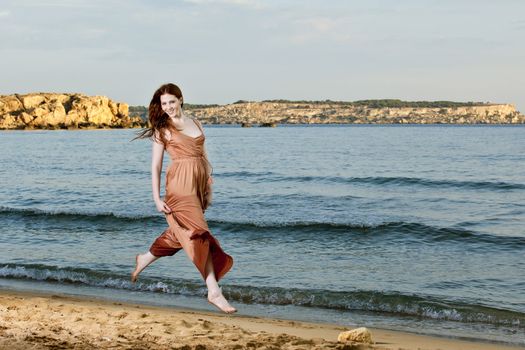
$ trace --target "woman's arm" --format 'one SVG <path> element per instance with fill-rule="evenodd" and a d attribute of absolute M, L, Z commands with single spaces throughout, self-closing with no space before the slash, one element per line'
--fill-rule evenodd
<path fill-rule="evenodd" d="M 203 151 L 206 162 L 207 171 L 208 177 L 206 187 L 205 198 L 203 210 L 204 212 L 211 205 L 213 198 L 213 191 L 212 187 L 213 181 L 211 174 L 211 166 L 208 160 L 207 154 L 204 144 L 203 147 Z"/>
<path fill-rule="evenodd" d="M 169 213 L 172 211 L 169 207 L 160 197 L 160 176 L 162 169 L 163 158 L 164 152 L 164 145 L 157 136 L 158 136 L 157 132 L 153 141 L 152 154 L 151 171 L 152 187 L 153 199 L 158 211 L 161 212 Z"/>
<path fill-rule="evenodd" d="M 208 183 L 211 184 L 213 183 L 213 180 L 211 176 L 212 170 L 211 164 L 209 161 L 207 152 L 205 144 L 203 144 L 203 151 L 204 157 L 206 161 L 206 170 L 209 178 L 208 179 Z"/>
<path fill-rule="evenodd" d="M 209 161 L 207 152 L 205 144 L 203 144 L 203 155 L 205 160 L 206 172 L 208 176 L 207 180 L 206 189 L 204 195 L 205 197 L 203 211 L 204 211 L 211 205 L 213 197 L 213 188 L 212 190 L 213 179 L 211 175 L 212 173 L 212 167 L 210 162 Z M 202 133 L 204 134 L 204 131 L 201 122 L 195 119 Z"/>
<path fill-rule="evenodd" d="M 208 182 L 209 184 L 213 183 L 213 181 L 211 177 L 212 169 L 211 163 L 209 161 L 205 143 L 203 145 L 203 155 L 206 162 L 206 171 L 208 175 Z M 195 119 L 194 120 L 202 133 L 203 134 L 204 134 L 204 130 L 202 124 L 199 120 Z"/>

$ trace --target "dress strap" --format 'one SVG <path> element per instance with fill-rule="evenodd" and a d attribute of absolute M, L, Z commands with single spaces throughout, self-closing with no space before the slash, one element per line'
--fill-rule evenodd
<path fill-rule="evenodd" d="M 202 125 L 200 121 L 196 119 L 193 119 L 193 120 L 200 130 L 203 135 L 204 133 L 204 131 Z"/>

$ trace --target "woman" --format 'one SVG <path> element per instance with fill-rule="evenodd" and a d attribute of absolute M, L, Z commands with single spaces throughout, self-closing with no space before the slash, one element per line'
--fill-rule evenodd
<path fill-rule="evenodd" d="M 138 138 L 150 137 L 153 141 L 152 158 L 152 184 L 153 196 L 157 210 L 164 213 L 169 226 L 154 242 L 147 253 L 136 255 L 136 266 L 130 278 L 134 283 L 143 269 L 162 256 L 170 256 L 183 249 L 196 266 L 208 286 L 208 302 L 212 304 L 225 313 L 233 313 L 237 310 L 230 305 L 223 295 L 218 282 L 232 267 L 234 259 L 222 250 L 218 241 L 210 232 L 203 213 L 211 203 L 211 166 L 208 161 L 204 146 L 205 138 L 201 122 L 188 118 L 183 112 L 183 98 L 181 90 L 172 83 L 163 85 L 155 91 L 149 106 L 149 119 L 150 127 L 139 134 Z M 160 197 L 160 179 L 164 150 L 168 152 L 172 161 L 166 172 L 166 190 L 164 201 Z"/>

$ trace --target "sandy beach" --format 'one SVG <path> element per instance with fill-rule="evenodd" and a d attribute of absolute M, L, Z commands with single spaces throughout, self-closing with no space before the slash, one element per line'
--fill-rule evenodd
<path fill-rule="evenodd" d="M 518 349 L 518 347 L 496 344 L 426 336 L 394 331 L 371 329 L 374 344 L 370 345 L 337 342 L 338 333 L 349 329 L 341 326 L 223 314 L 183 309 L 167 308 L 51 294 L 37 294 L 10 291 L 0 291 L 0 349 L 89 349 L 100 348 L 123 349 L 331 349 L 478 349 Z"/>

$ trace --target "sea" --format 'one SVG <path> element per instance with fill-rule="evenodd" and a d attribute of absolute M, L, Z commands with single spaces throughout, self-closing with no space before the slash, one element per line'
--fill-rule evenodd
<path fill-rule="evenodd" d="M 214 202 L 205 214 L 210 228 L 224 250 L 234 258 L 234 268 L 219 282 L 227 299 L 239 310 L 237 314 L 337 324 L 347 327 L 363 326 L 466 339 L 525 345 L 525 125 L 280 125 L 274 128 L 209 125 L 205 127 L 207 153 L 213 166 Z M 133 140 L 138 129 L 0 131 L 0 289 L 86 296 L 111 300 L 214 311 L 206 301 L 206 288 L 201 276 L 182 250 L 174 256 L 161 258 L 144 271 L 135 285 L 129 281 L 136 254 L 146 252 L 155 238 L 168 226 L 162 213 L 156 211 L 151 192 L 151 140 Z M 170 162 L 168 154 L 164 155 L 164 170 Z"/>

